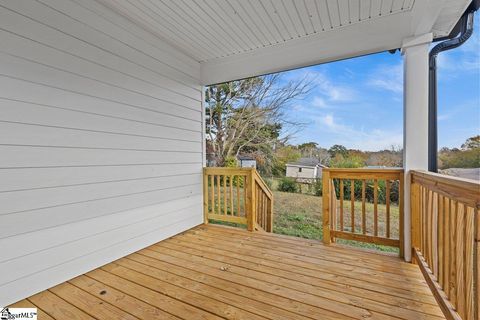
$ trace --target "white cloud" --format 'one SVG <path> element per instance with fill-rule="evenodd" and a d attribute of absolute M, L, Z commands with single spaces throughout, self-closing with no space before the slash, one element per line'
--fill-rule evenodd
<path fill-rule="evenodd" d="M 300 70 L 302 69 L 293 71 L 287 73 L 286 79 L 294 79 L 305 78 L 311 81 L 315 89 L 316 96 L 311 102 L 317 104 L 316 107 L 322 107 L 331 105 L 337 102 L 349 102 L 357 100 L 358 95 L 354 85 L 347 84 L 332 80 L 325 72 L 316 70 Z"/>
<path fill-rule="evenodd" d="M 301 112 L 305 110 L 304 106 L 300 104 L 296 104 L 292 106 L 292 109 L 297 112 Z"/>
<path fill-rule="evenodd" d="M 470 39 L 457 49 L 440 53 L 437 57 L 437 65 L 440 70 L 439 75 L 440 77 L 453 78 L 458 76 L 466 72 L 477 72 L 480 68 L 480 33 L 474 32 Z M 480 19 L 477 19 L 479 24 L 480 23 Z M 452 55 L 456 55 L 453 59 Z"/>
<path fill-rule="evenodd" d="M 338 143 L 350 148 L 370 151 L 374 151 L 386 149 L 393 145 L 398 146 L 403 144 L 403 134 L 396 132 L 386 132 L 383 130 L 376 128 L 371 128 L 365 131 L 364 128 L 358 129 L 352 126 L 347 125 L 338 120 L 333 114 L 328 114 L 323 116 L 317 117 L 315 123 L 320 131 L 338 136 Z"/>
<path fill-rule="evenodd" d="M 401 94 L 403 91 L 403 67 L 402 63 L 392 66 L 383 66 L 376 69 L 372 74 L 369 79 L 367 83 L 371 86 L 375 87 L 382 90 L 387 90 L 392 92 L 396 94 Z"/>
<path fill-rule="evenodd" d="M 320 122 L 326 125 L 330 128 L 332 128 L 336 126 L 335 122 L 334 121 L 333 115 L 329 114 L 319 118 Z"/>
<path fill-rule="evenodd" d="M 356 92 L 352 87 L 342 84 L 337 83 L 333 83 L 324 73 L 317 72 L 313 75 L 315 76 L 314 84 L 319 88 L 321 93 L 331 102 L 344 102 L 353 101 L 356 96 Z"/>
<path fill-rule="evenodd" d="M 326 108 L 327 106 L 327 104 L 324 98 L 317 96 L 315 97 L 314 97 L 311 103 L 314 106 L 320 108 Z"/>

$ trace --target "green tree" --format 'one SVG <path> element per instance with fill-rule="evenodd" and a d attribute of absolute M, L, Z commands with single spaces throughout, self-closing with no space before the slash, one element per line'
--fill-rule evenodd
<path fill-rule="evenodd" d="M 353 155 L 347 154 L 347 156 L 344 156 L 338 153 L 337 156 L 332 159 L 330 163 L 331 167 L 338 168 L 355 168 L 364 167 L 365 165 L 365 161 L 361 156 L 357 155 Z"/>
<path fill-rule="evenodd" d="M 442 148 L 439 152 L 438 156 L 440 169 L 455 168 L 476 168 L 480 167 L 480 135 L 468 138 L 462 145 L 461 149 L 455 148 L 451 149 L 447 148 Z"/>
<path fill-rule="evenodd" d="M 290 162 L 294 162 L 298 160 L 301 156 L 300 151 L 296 147 L 289 145 L 279 147 L 276 151 L 271 173 L 276 176 L 284 176 L 286 172 L 286 164 Z"/>
<path fill-rule="evenodd" d="M 236 156 L 244 151 L 261 153 L 268 157 L 273 156 L 274 145 L 280 141 L 287 141 L 292 133 L 301 128 L 301 124 L 290 121 L 283 112 L 294 100 L 303 98 L 311 88 L 310 81 L 305 78 L 289 82 L 282 80 L 279 74 L 271 75 L 240 80 L 207 87 L 205 92 L 206 112 L 206 129 L 207 139 L 219 166 L 223 166 L 227 158 Z M 282 131 L 283 136 L 279 137 Z"/>
<path fill-rule="evenodd" d="M 479 149 L 480 147 L 480 135 L 476 135 L 478 136 L 474 136 L 467 139 L 464 144 L 462 144 L 461 148 L 462 150 L 466 150 Z"/>
<path fill-rule="evenodd" d="M 331 158 L 335 158 L 338 154 L 339 155 L 343 157 L 347 157 L 348 156 L 348 152 L 347 148 L 342 145 L 335 144 L 337 145 L 333 145 L 328 151 L 331 157 Z"/>

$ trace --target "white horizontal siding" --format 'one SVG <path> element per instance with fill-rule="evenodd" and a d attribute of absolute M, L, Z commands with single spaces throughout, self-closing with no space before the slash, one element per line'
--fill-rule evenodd
<path fill-rule="evenodd" d="M 0 305 L 9 304 L 189 228 L 202 222 L 202 166 L 203 158 L 201 92 L 198 63 L 113 11 L 92 0 L 7 0 L 0 2 L 0 148 L 0 246 L 2 253 L 0 260 Z"/>

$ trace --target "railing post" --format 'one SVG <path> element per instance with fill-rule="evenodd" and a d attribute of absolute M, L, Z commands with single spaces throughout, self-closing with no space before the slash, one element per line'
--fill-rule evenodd
<path fill-rule="evenodd" d="M 404 259 L 405 255 L 404 231 L 405 227 L 405 206 L 404 199 L 405 201 L 404 192 L 404 183 L 405 185 L 404 177 L 404 173 L 400 173 L 399 176 L 399 256 Z"/>
<path fill-rule="evenodd" d="M 419 200 L 420 192 L 420 186 L 415 183 L 411 183 L 410 192 L 410 201 L 411 227 L 411 246 L 410 250 L 412 251 L 412 263 L 416 263 L 416 261 L 413 257 L 415 257 L 414 250 L 421 247 L 421 240 L 420 236 L 421 232 L 420 211 L 420 198 Z"/>
<path fill-rule="evenodd" d="M 255 173 L 254 169 L 251 169 L 246 177 L 246 181 L 245 190 L 247 197 L 246 209 L 247 219 L 247 227 L 248 231 L 255 231 L 256 214 L 256 210 L 255 183 Z"/>
<path fill-rule="evenodd" d="M 209 177 L 207 173 L 206 168 L 203 168 L 203 184 L 204 188 L 203 193 L 203 200 L 204 220 L 204 224 L 208 224 L 208 215 L 209 211 L 208 204 L 208 177 Z M 212 188 L 214 187 L 213 185 Z"/>
<path fill-rule="evenodd" d="M 475 230 L 474 239 L 474 249 L 473 253 L 474 271 L 473 285 L 474 289 L 474 297 L 473 304 L 475 308 L 474 312 L 476 320 L 480 320 L 480 261 L 479 263 L 480 257 L 480 211 L 478 207 L 473 210 L 475 210 L 474 215 L 474 226 Z"/>
<path fill-rule="evenodd" d="M 323 169 L 322 174 L 322 194 L 323 228 L 323 241 L 326 245 L 331 243 L 330 226 L 330 173 L 327 169 Z"/>

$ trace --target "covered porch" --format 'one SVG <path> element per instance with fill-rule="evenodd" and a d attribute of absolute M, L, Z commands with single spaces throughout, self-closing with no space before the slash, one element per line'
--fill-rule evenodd
<path fill-rule="evenodd" d="M 5 0 L 0 3 L 0 213 L 0 306 L 37 307 L 40 319 L 434 319 L 479 320 L 480 182 L 428 174 L 428 100 L 429 46 L 455 33 L 458 21 L 472 2 L 467 0 L 280 1 L 223 1 Z M 400 48 L 404 57 L 404 168 L 389 170 L 323 170 L 323 243 L 272 234 L 275 216 L 272 193 L 255 169 L 206 168 L 204 86 Z M 384 201 L 385 215 L 379 218 L 379 198 L 375 193 L 368 213 L 362 189 L 366 181 L 385 183 L 385 189 L 398 185 L 398 231 L 391 231 L 390 202 Z M 399 256 L 369 252 L 340 245 L 338 239 L 398 247 Z M 245 226 L 245 230 L 209 225 L 211 219 Z M 359 197 L 346 195 L 360 185 Z M 348 213 L 344 201 L 352 202 Z M 357 211 L 355 200 L 362 201 Z"/>

